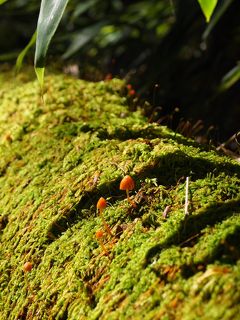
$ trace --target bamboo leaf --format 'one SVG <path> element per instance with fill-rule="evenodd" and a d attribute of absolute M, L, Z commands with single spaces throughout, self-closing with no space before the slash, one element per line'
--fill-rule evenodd
<path fill-rule="evenodd" d="M 73 55 L 75 53 L 85 45 L 97 35 L 101 29 L 101 28 L 103 25 L 102 21 L 101 23 L 97 23 L 92 26 L 82 29 L 81 31 L 72 35 L 72 39 L 73 39 L 71 44 L 67 50 L 62 57 L 64 58 L 62 59 L 66 59 Z"/>
<path fill-rule="evenodd" d="M 35 52 L 35 65 L 36 73 L 41 85 L 43 85 L 43 80 L 45 60 L 48 48 L 52 38 L 59 24 L 67 4 L 69 0 L 42 0 L 40 10 L 37 27 L 36 51 Z"/>
<path fill-rule="evenodd" d="M 230 6 L 234 0 L 226 0 L 222 2 L 221 2 L 214 14 L 210 22 L 207 26 L 206 30 L 204 32 L 202 37 L 204 41 L 205 41 L 218 22 L 225 13 Z"/>
<path fill-rule="evenodd" d="M 4 62 L 12 60 L 15 60 L 17 57 L 19 53 L 19 51 L 12 51 L 12 52 L 1 54 L 0 55 L 0 62 Z"/>
<path fill-rule="evenodd" d="M 220 91 L 225 91 L 231 87 L 237 82 L 240 80 L 240 64 L 238 64 L 228 72 L 222 79 L 220 87 Z"/>
<path fill-rule="evenodd" d="M 19 72 L 19 70 L 20 70 L 22 66 L 23 60 L 30 48 L 35 44 L 36 40 L 36 31 L 35 31 L 29 42 L 26 46 L 20 53 L 17 58 L 16 63 L 16 71 Z"/>
<path fill-rule="evenodd" d="M 72 18 L 75 19 L 77 18 L 82 14 L 87 11 L 87 10 L 93 6 L 98 2 L 101 2 L 98 0 L 89 0 L 86 2 L 84 2 L 76 5 L 75 9 L 73 13 Z"/>
<path fill-rule="evenodd" d="M 209 22 L 215 8 L 217 4 L 218 0 L 198 0 L 198 1 L 203 12 L 205 16 L 207 22 Z"/>
<path fill-rule="evenodd" d="M 35 67 L 35 71 L 37 76 L 37 78 L 41 87 L 42 88 L 43 88 L 44 80 L 44 75 L 45 69 L 44 67 L 38 68 Z"/>

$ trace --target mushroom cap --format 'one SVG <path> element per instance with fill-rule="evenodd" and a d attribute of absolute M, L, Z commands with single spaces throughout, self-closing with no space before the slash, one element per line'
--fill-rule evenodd
<path fill-rule="evenodd" d="M 121 180 L 120 185 L 120 190 L 133 190 L 135 187 L 135 183 L 132 177 L 128 175 L 127 175 Z"/>
<path fill-rule="evenodd" d="M 107 204 L 107 202 L 105 198 L 101 197 L 100 197 L 97 203 L 97 209 L 102 210 L 106 208 Z"/>
<path fill-rule="evenodd" d="M 102 230 L 98 230 L 97 232 L 96 230 L 96 238 L 98 239 L 103 237 L 104 233 Z"/>
<path fill-rule="evenodd" d="M 28 272 L 31 271 L 31 270 L 33 266 L 31 262 L 26 262 L 23 266 L 23 270 L 24 272 Z"/>

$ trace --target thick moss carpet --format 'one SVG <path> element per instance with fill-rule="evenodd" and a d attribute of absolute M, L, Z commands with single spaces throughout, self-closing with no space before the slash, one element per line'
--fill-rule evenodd
<path fill-rule="evenodd" d="M 104 82 L 90 83 L 60 75 L 53 75 L 46 78 L 44 104 L 40 96 L 37 82 L 21 74 L 14 81 L 7 72 L 0 75 L 0 288 L 0 320 L 31 319 L 107 320 L 170 319 L 188 320 L 207 319 L 240 319 L 240 166 L 237 162 L 219 154 L 209 147 L 201 146 L 159 125 L 148 123 L 139 110 L 133 112 L 134 103 L 124 83 L 116 79 Z M 102 221 L 96 210 L 96 203 L 100 197 L 107 198 L 108 205 L 103 214 L 115 237 L 105 234 L 102 240 L 106 250 L 104 251 L 95 235 L 96 231 L 103 228 Z M 135 181 L 135 189 L 129 193 L 136 206 L 129 204 L 125 193 L 119 190 L 119 184 L 124 175 L 130 175 Z M 189 215 L 184 215 L 186 177 L 189 177 Z M 27 272 L 24 265 L 27 261 L 33 268 Z M 167 216 L 162 215 L 168 205 Z"/>

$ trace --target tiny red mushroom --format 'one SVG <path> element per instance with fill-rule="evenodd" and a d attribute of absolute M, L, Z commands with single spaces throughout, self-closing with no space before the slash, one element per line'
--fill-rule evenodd
<path fill-rule="evenodd" d="M 132 177 L 128 175 L 127 175 L 121 180 L 120 185 L 120 190 L 125 190 L 127 195 L 128 202 L 134 207 L 136 208 L 136 204 L 131 200 L 129 195 L 129 191 L 134 189 L 135 187 L 135 183 Z"/>
<path fill-rule="evenodd" d="M 107 206 L 107 202 L 105 198 L 101 197 L 100 197 L 97 203 L 97 209 L 98 209 L 102 212 Z"/>
<path fill-rule="evenodd" d="M 31 271 L 33 266 L 31 262 L 26 262 L 23 266 L 23 271 L 26 272 L 30 272 Z"/>
<path fill-rule="evenodd" d="M 102 222 L 107 233 L 111 236 L 113 236 L 113 235 L 110 228 L 106 222 L 103 216 L 103 211 L 107 206 L 107 202 L 105 198 L 101 197 L 100 198 L 97 203 L 97 209 L 99 210 L 99 214 L 102 220 Z"/>
<path fill-rule="evenodd" d="M 97 232 L 96 230 L 96 237 L 103 251 L 108 255 L 108 251 L 105 246 L 102 240 L 102 239 L 104 235 L 103 231 L 102 230 L 98 230 Z"/>
<path fill-rule="evenodd" d="M 104 80 L 107 81 L 111 80 L 113 77 L 111 73 L 109 73 L 106 75 Z"/>
<path fill-rule="evenodd" d="M 133 89 L 132 88 L 129 92 L 129 95 L 132 96 L 136 95 L 136 91 Z"/>

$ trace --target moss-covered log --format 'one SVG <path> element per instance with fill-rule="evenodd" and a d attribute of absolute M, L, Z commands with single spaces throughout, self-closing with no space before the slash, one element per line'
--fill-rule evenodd
<path fill-rule="evenodd" d="M 240 309 L 240 192 L 240 165 L 232 160 L 156 124 L 149 124 L 139 111 L 131 111 L 133 103 L 122 81 L 116 79 L 104 82 L 90 83 L 60 75 L 53 75 L 46 78 L 45 93 L 45 104 L 41 99 L 37 82 L 18 77 L 14 85 L 8 73 L 1 76 L 0 103 L 0 320 L 23 319 L 88 319 L 182 319 L 186 320 L 207 319 L 239 319 Z M 96 231 L 103 228 L 101 218 L 96 212 L 96 203 L 101 196 L 107 199 L 108 205 L 103 214 L 114 235 L 111 239 L 106 233 L 103 242 L 107 252 L 103 251 L 95 235 Z M 129 194 L 136 205 L 130 206 L 123 191 L 119 191 L 119 183 L 126 173 L 134 177 L 136 188 Z M 190 176 L 188 216 L 184 214 L 186 176 Z"/>

